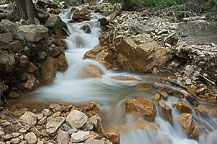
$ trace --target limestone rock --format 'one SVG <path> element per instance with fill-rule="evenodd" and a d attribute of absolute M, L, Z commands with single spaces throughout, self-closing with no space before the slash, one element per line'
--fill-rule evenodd
<path fill-rule="evenodd" d="M 154 67 L 161 68 L 167 63 L 171 56 L 164 47 L 160 46 L 157 42 L 149 38 L 147 38 L 139 36 L 134 36 L 136 37 L 128 37 L 122 40 L 122 42 L 118 50 L 117 61 L 121 68 L 125 70 L 131 70 L 143 72 L 147 72 L 151 71 Z"/>
<path fill-rule="evenodd" d="M 21 141 L 19 138 L 15 138 L 11 140 L 11 143 L 14 144 L 20 144 L 20 140 Z"/>
<path fill-rule="evenodd" d="M 55 134 L 55 133 L 59 128 L 65 121 L 65 118 L 63 117 L 50 117 L 47 119 L 46 130 L 49 135 L 51 135 Z"/>
<path fill-rule="evenodd" d="M 0 50 L 0 61 L 1 71 L 7 72 L 11 72 L 15 67 L 15 55 L 12 53 L 10 53 Z"/>
<path fill-rule="evenodd" d="M 24 33 L 25 40 L 28 42 L 36 42 L 40 41 L 43 37 L 45 37 L 48 32 L 48 29 L 42 25 L 24 25 L 19 27 L 20 31 Z"/>
<path fill-rule="evenodd" d="M 57 143 L 60 144 L 68 144 L 70 139 L 69 136 L 69 134 L 68 133 L 61 130 L 59 130 L 57 136 Z"/>
<path fill-rule="evenodd" d="M 75 143 L 80 142 L 81 142 L 89 138 L 90 136 L 90 132 L 88 131 L 79 131 L 76 133 L 72 133 L 71 136 L 71 142 L 77 142 Z"/>
<path fill-rule="evenodd" d="M 59 16 L 54 14 L 50 14 L 48 19 L 46 20 L 45 25 L 47 27 L 50 29 L 56 30 L 54 29 L 60 29 L 64 28 L 67 29 L 67 27 L 65 23 L 63 22 Z"/>
<path fill-rule="evenodd" d="M 184 113 L 180 114 L 177 118 L 177 120 L 181 126 L 183 130 L 188 136 L 190 138 L 196 138 L 199 134 L 198 128 L 194 126 L 196 125 L 194 123 L 193 116 L 191 114 L 187 113 Z"/>
<path fill-rule="evenodd" d="M 66 59 L 65 53 L 63 51 L 63 53 L 59 55 L 56 61 L 58 66 L 58 69 L 57 70 L 61 72 L 65 72 L 66 71 L 68 67 L 68 63 Z"/>
<path fill-rule="evenodd" d="M 107 144 L 106 141 L 102 140 L 90 139 L 87 140 L 83 143 L 86 144 Z"/>
<path fill-rule="evenodd" d="M 89 11 L 85 8 L 80 9 L 82 10 L 75 9 L 72 19 L 75 21 L 81 22 L 84 21 L 90 20 L 90 11 Z"/>
<path fill-rule="evenodd" d="M 8 32 L 12 34 L 13 38 L 19 40 L 24 40 L 24 34 L 19 30 L 21 29 L 19 29 L 17 24 L 10 21 L 6 19 L 7 20 L 2 20 L 2 22 L 0 22 L 0 27 L 5 31 L 3 32 Z"/>
<path fill-rule="evenodd" d="M 97 61 L 100 63 L 104 64 L 107 68 L 111 68 L 115 67 L 115 61 L 113 59 L 113 54 L 111 50 L 106 46 L 96 45 L 98 46 L 96 46 L 92 49 L 86 52 L 84 56 L 84 59 L 88 59 L 87 58 L 96 60 Z"/>
<path fill-rule="evenodd" d="M 36 124 L 37 120 L 37 115 L 36 115 L 33 113 L 28 111 L 22 115 L 18 120 L 18 121 L 23 122 L 29 125 L 34 126 Z"/>
<path fill-rule="evenodd" d="M 172 124 L 173 118 L 172 113 L 172 109 L 166 104 L 162 101 L 160 101 L 159 104 L 160 112 L 161 116 L 171 124 Z"/>
<path fill-rule="evenodd" d="M 132 99 L 128 99 L 125 104 L 125 110 L 127 113 L 131 113 L 138 114 L 144 117 L 145 120 L 152 121 L 155 119 L 156 113 L 156 107 L 154 102 L 148 99 L 145 99 L 141 97 L 137 97 L 139 98 Z"/>
<path fill-rule="evenodd" d="M 25 137 L 24 137 L 28 144 L 36 144 L 37 142 L 37 138 L 35 134 L 32 132 L 30 132 L 26 134 Z"/>
<path fill-rule="evenodd" d="M 77 110 L 72 110 L 68 115 L 66 118 L 66 122 L 68 123 L 71 128 L 81 128 L 87 121 L 88 117 L 83 113 Z"/>
<path fill-rule="evenodd" d="M 104 75 L 104 71 L 99 67 L 95 65 L 91 64 L 90 64 L 85 67 L 84 68 L 81 73 L 81 78 L 102 78 L 102 75 Z"/>
<path fill-rule="evenodd" d="M 46 63 L 43 63 L 41 68 L 42 80 L 45 84 L 49 84 L 53 82 L 55 80 L 57 69 L 56 59 L 52 58 L 53 57 L 48 57 L 46 61 L 44 62 Z"/>
<path fill-rule="evenodd" d="M 190 106 L 183 102 L 179 101 L 176 105 L 176 109 L 181 113 L 192 113 L 192 110 Z"/>

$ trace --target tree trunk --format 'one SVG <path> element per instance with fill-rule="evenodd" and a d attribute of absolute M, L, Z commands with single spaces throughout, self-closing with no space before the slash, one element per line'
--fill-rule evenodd
<path fill-rule="evenodd" d="M 16 5 L 16 6 L 11 15 L 9 16 L 8 17 L 9 20 L 14 21 L 20 21 L 18 20 L 23 19 L 28 20 L 28 23 L 31 24 L 35 24 L 35 19 L 34 19 L 35 17 L 39 19 L 39 21 L 45 22 L 43 21 L 45 21 L 49 18 L 49 14 L 47 13 L 42 9 L 36 8 L 32 1 L 33 0 L 14 0 L 14 1 Z M 4 15 L 3 16 L 4 18 Z"/>
<path fill-rule="evenodd" d="M 35 7 L 32 1 L 33 0 L 25 0 L 26 2 L 27 13 L 28 19 L 28 23 L 31 24 L 35 24 L 35 18 L 34 20 L 35 12 Z"/>
<path fill-rule="evenodd" d="M 26 20 L 28 18 L 27 13 L 26 5 L 25 0 L 14 0 L 14 1 L 16 5 L 16 6 L 12 13 L 8 18 L 9 19 L 13 21 L 17 21 L 21 19 L 25 19 Z"/>

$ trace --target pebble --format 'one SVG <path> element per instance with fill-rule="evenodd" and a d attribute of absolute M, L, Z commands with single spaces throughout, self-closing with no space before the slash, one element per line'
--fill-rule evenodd
<path fill-rule="evenodd" d="M 42 112 L 44 116 L 49 116 L 53 113 L 48 109 L 44 109 Z"/>

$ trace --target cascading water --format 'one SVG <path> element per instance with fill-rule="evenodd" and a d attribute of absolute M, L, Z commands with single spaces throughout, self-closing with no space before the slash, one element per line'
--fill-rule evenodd
<path fill-rule="evenodd" d="M 94 13 L 91 14 L 92 20 L 80 23 L 68 23 L 71 16 L 70 10 L 60 15 L 63 21 L 67 23 L 69 31 L 71 34 L 66 40 L 68 46 L 68 50 L 66 50 L 66 56 L 69 66 L 68 70 L 63 73 L 57 73 L 56 79 L 53 84 L 46 86 L 35 91 L 36 97 L 34 100 L 49 101 L 62 101 L 82 104 L 93 101 L 100 105 L 106 113 L 105 120 L 106 122 L 115 124 L 128 123 L 130 128 L 134 118 L 125 115 L 123 106 L 126 99 L 137 96 L 145 97 L 151 99 L 153 99 L 152 89 L 145 91 L 139 91 L 129 86 L 118 83 L 111 78 L 114 76 L 132 76 L 142 80 L 139 82 L 144 84 L 152 82 L 143 80 L 144 76 L 136 74 L 132 74 L 125 72 L 119 72 L 108 70 L 102 65 L 95 61 L 87 59 L 83 61 L 83 56 L 85 52 L 91 49 L 99 43 L 98 38 L 100 33 L 100 29 L 97 22 L 101 15 Z M 197 123 L 205 125 L 210 130 L 204 135 L 200 136 L 198 140 L 188 139 L 186 134 L 182 130 L 176 120 L 178 114 L 177 110 L 172 107 L 171 99 L 168 99 L 166 103 L 172 108 L 173 112 L 173 126 L 172 126 L 161 118 L 158 113 L 154 122 L 160 126 L 156 132 L 148 128 L 144 130 L 139 129 L 135 130 L 131 129 L 127 132 L 120 132 L 120 143 L 123 144 L 170 144 L 217 144 L 217 119 L 205 119 L 198 116 L 193 112 L 193 116 Z M 102 69 L 105 73 L 102 78 L 92 78 L 82 79 L 80 75 L 83 69 L 90 64 L 96 65 Z M 87 34 L 80 28 L 87 23 L 91 28 L 91 34 Z"/>

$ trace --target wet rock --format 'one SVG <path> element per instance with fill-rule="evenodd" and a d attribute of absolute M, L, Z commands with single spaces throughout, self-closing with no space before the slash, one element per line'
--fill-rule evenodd
<path fill-rule="evenodd" d="M 40 82 L 36 79 L 34 75 L 30 74 L 28 77 L 28 80 L 25 82 L 24 87 L 30 90 Z"/>
<path fill-rule="evenodd" d="M 161 99 L 161 95 L 159 94 L 155 94 L 155 100 L 159 101 Z"/>
<path fill-rule="evenodd" d="M 141 36 L 138 36 L 134 37 L 128 37 L 124 39 L 120 45 L 118 52 L 117 59 L 117 61 L 121 68 L 125 70 L 132 70 L 136 71 L 145 72 L 151 71 L 154 67 L 161 68 L 165 65 L 168 60 L 170 60 L 170 56 L 171 56 L 164 47 L 160 46 L 158 43 L 151 39 L 142 37 Z"/>
<path fill-rule="evenodd" d="M 163 99 L 166 100 L 168 96 L 168 93 L 166 92 L 161 92 L 160 94 Z"/>
<path fill-rule="evenodd" d="M 79 131 L 76 133 L 72 133 L 71 136 L 71 142 L 77 142 L 75 143 L 80 142 L 84 141 L 90 137 L 90 132 L 88 131 Z"/>
<path fill-rule="evenodd" d="M 181 126 L 183 130 L 188 136 L 190 138 L 197 138 L 195 137 L 199 136 L 199 132 L 197 127 L 196 127 L 194 123 L 193 116 L 191 114 L 187 113 L 184 113 L 180 114 L 177 118 L 177 120 Z"/>
<path fill-rule="evenodd" d="M 81 10 L 76 9 L 74 12 L 73 17 L 72 16 L 73 21 L 77 21 L 80 22 L 90 20 L 90 10 L 89 12 L 86 8 L 82 8 Z"/>
<path fill-rule="evenodd" d="M 28 42 L 36 42 L 40 41 L 43 37 L 45 37 L 48 32 L 48 29 L 42 25 L 24 25 L 19 27 L 20 31 L 24 33 L 25 40 Z"/>
<path fill-rule="evenodd" d="M 37 136 L 32 132 L 30 132 L 26 134 L 24 138 L 25 138 L 26 142 L 29 144 L 36 144 L 37 142 Z"/>
<path fill-rule="evenodd" d="M 116 144 L 120 143 L 120 135 L 118 131 L 116 130 L 106 130 L 105 134 L 106 138 L 112 142 L 112 143 Z"/>
<path fill-rule="evenodd" d="M 19 121 L 27 124 L 33 126 L 36 124 L 37 120 L 37 115 L 33 114 L 35 113 L 29 112 L 27 112 L 23 114 L 18 120 Z"/>
<path fill-rule="evenodd" d="M 179 101 L 176 105 L 176 109 L 181 113 L 192 113 L 192 111 L 191 107 L 187 104 L 183 102 Z"/>
<path fill-rule="evenodd" d="M 46 130 L 49 135 L 54 135 L 59 128 L 60 126 L 61 128 L 61 125 L 65 122 L 65 118 L 63 117 L 50 117 L 47 119 Z"/>
<path fill-rule="evenodd" d="M 166 104 L 162 101 L 159 102 L 160 113 L 162 117 L 166 120 L 172 125 L 173 119 L 172 113 L 172 109 Z"/>
<path fill-rule="evenodd" d="M 200 105 L 196 108 L 195 109 L 197 115 L 201 115 L 203 117 L 209 117 L 209 109 L 203 105 Z"/>
<path fill-rule="evenodd" d="M 115 61 L 113 59 L 113 54 L 111 50 L 108 47 L 99 45 L 96 46 L 92 49 L 86 52 L 84 56 L 84 59 L 90 58 L 88 59 L 93 59 L 103 64 L 108 68 L 112 68 L 115 67 Z"/>
<path fill-rule="evenodd" d="M 67 29 L 66 23 L 63 22 L 59 16 L 54 14 L 50 14 L 48 19 L 46 20 L 45 25 L 47 27 L 50 29 L 55 30 L 56 29 L 60 29 L 64 28 Z"/>
<path fill-rule="evenodd" d="M 102 74 L 103 76 L 104 74 L 103 70 L 99 67 L 95 65 L 91 64 L 90 64 L 85 67 L 84 68 L 81 73 L 81 78 L 102 78 Z"/>
<path fill-rule="evenodd" d="M 154 102 L 148 99 L 143 99 L 145 98 L 137 97 L 139 98 L 132 99 L 128 99 L 125 104 L 125 110 L 127 113 L 131 113 L 136 114 L 143 116 L 145 120 L 152 121 L 155 119 L 156 113 L 156 107 Z"/>
<path fill-rule="evenodd" d="M 80 28 L 86 33 L 90 34 L 91 33 L 91 29 L 89 25 L 85 25 Z"/>
<path fill-rule="evenodd" d="M 68 67 L 68 63 L 66 59 L 65 53 L 63 51 L 63 53 L 59 55 L 56 61 L 58 66 L 58 69 L 57 70 L 61 72 L 65 72 L 66 71 Z"/>
<path fill-rule="evenodd" d="M 60 144 L 68 144 L 70 139 L 69 136 L 69 134 L 68 133 L 61 130 L 59 130 L 57 136 L 57 143 Z"/>
<path fill-rule="evenodd" d="M 67 125 L 68 124 L 69 124 L 71 128 L 81 128 L 87 121 L 88 117 L 83 113 L 77 110 L 72 110 L 68 115 L 66 118 Z"/>
<path fill-rule="evenodd" d="M 19 58 L 19 66 L 24 67 L 28 66 L 30 63 L 30 62 L 29 58 L 25 55 L 21 55 Z"/>
<path fill-rule="evenodd" d="M 44 61 L 46 62 L 42 64 L 41 70 L 42 80 L 44 83 L 44 84 L 48 84 L 52 83 L 55 79 L 56 74 L 57 70 L 57 68 L 56 59 L 52 58 L 53 57 L 48 57 L 46 61 Z"/>

